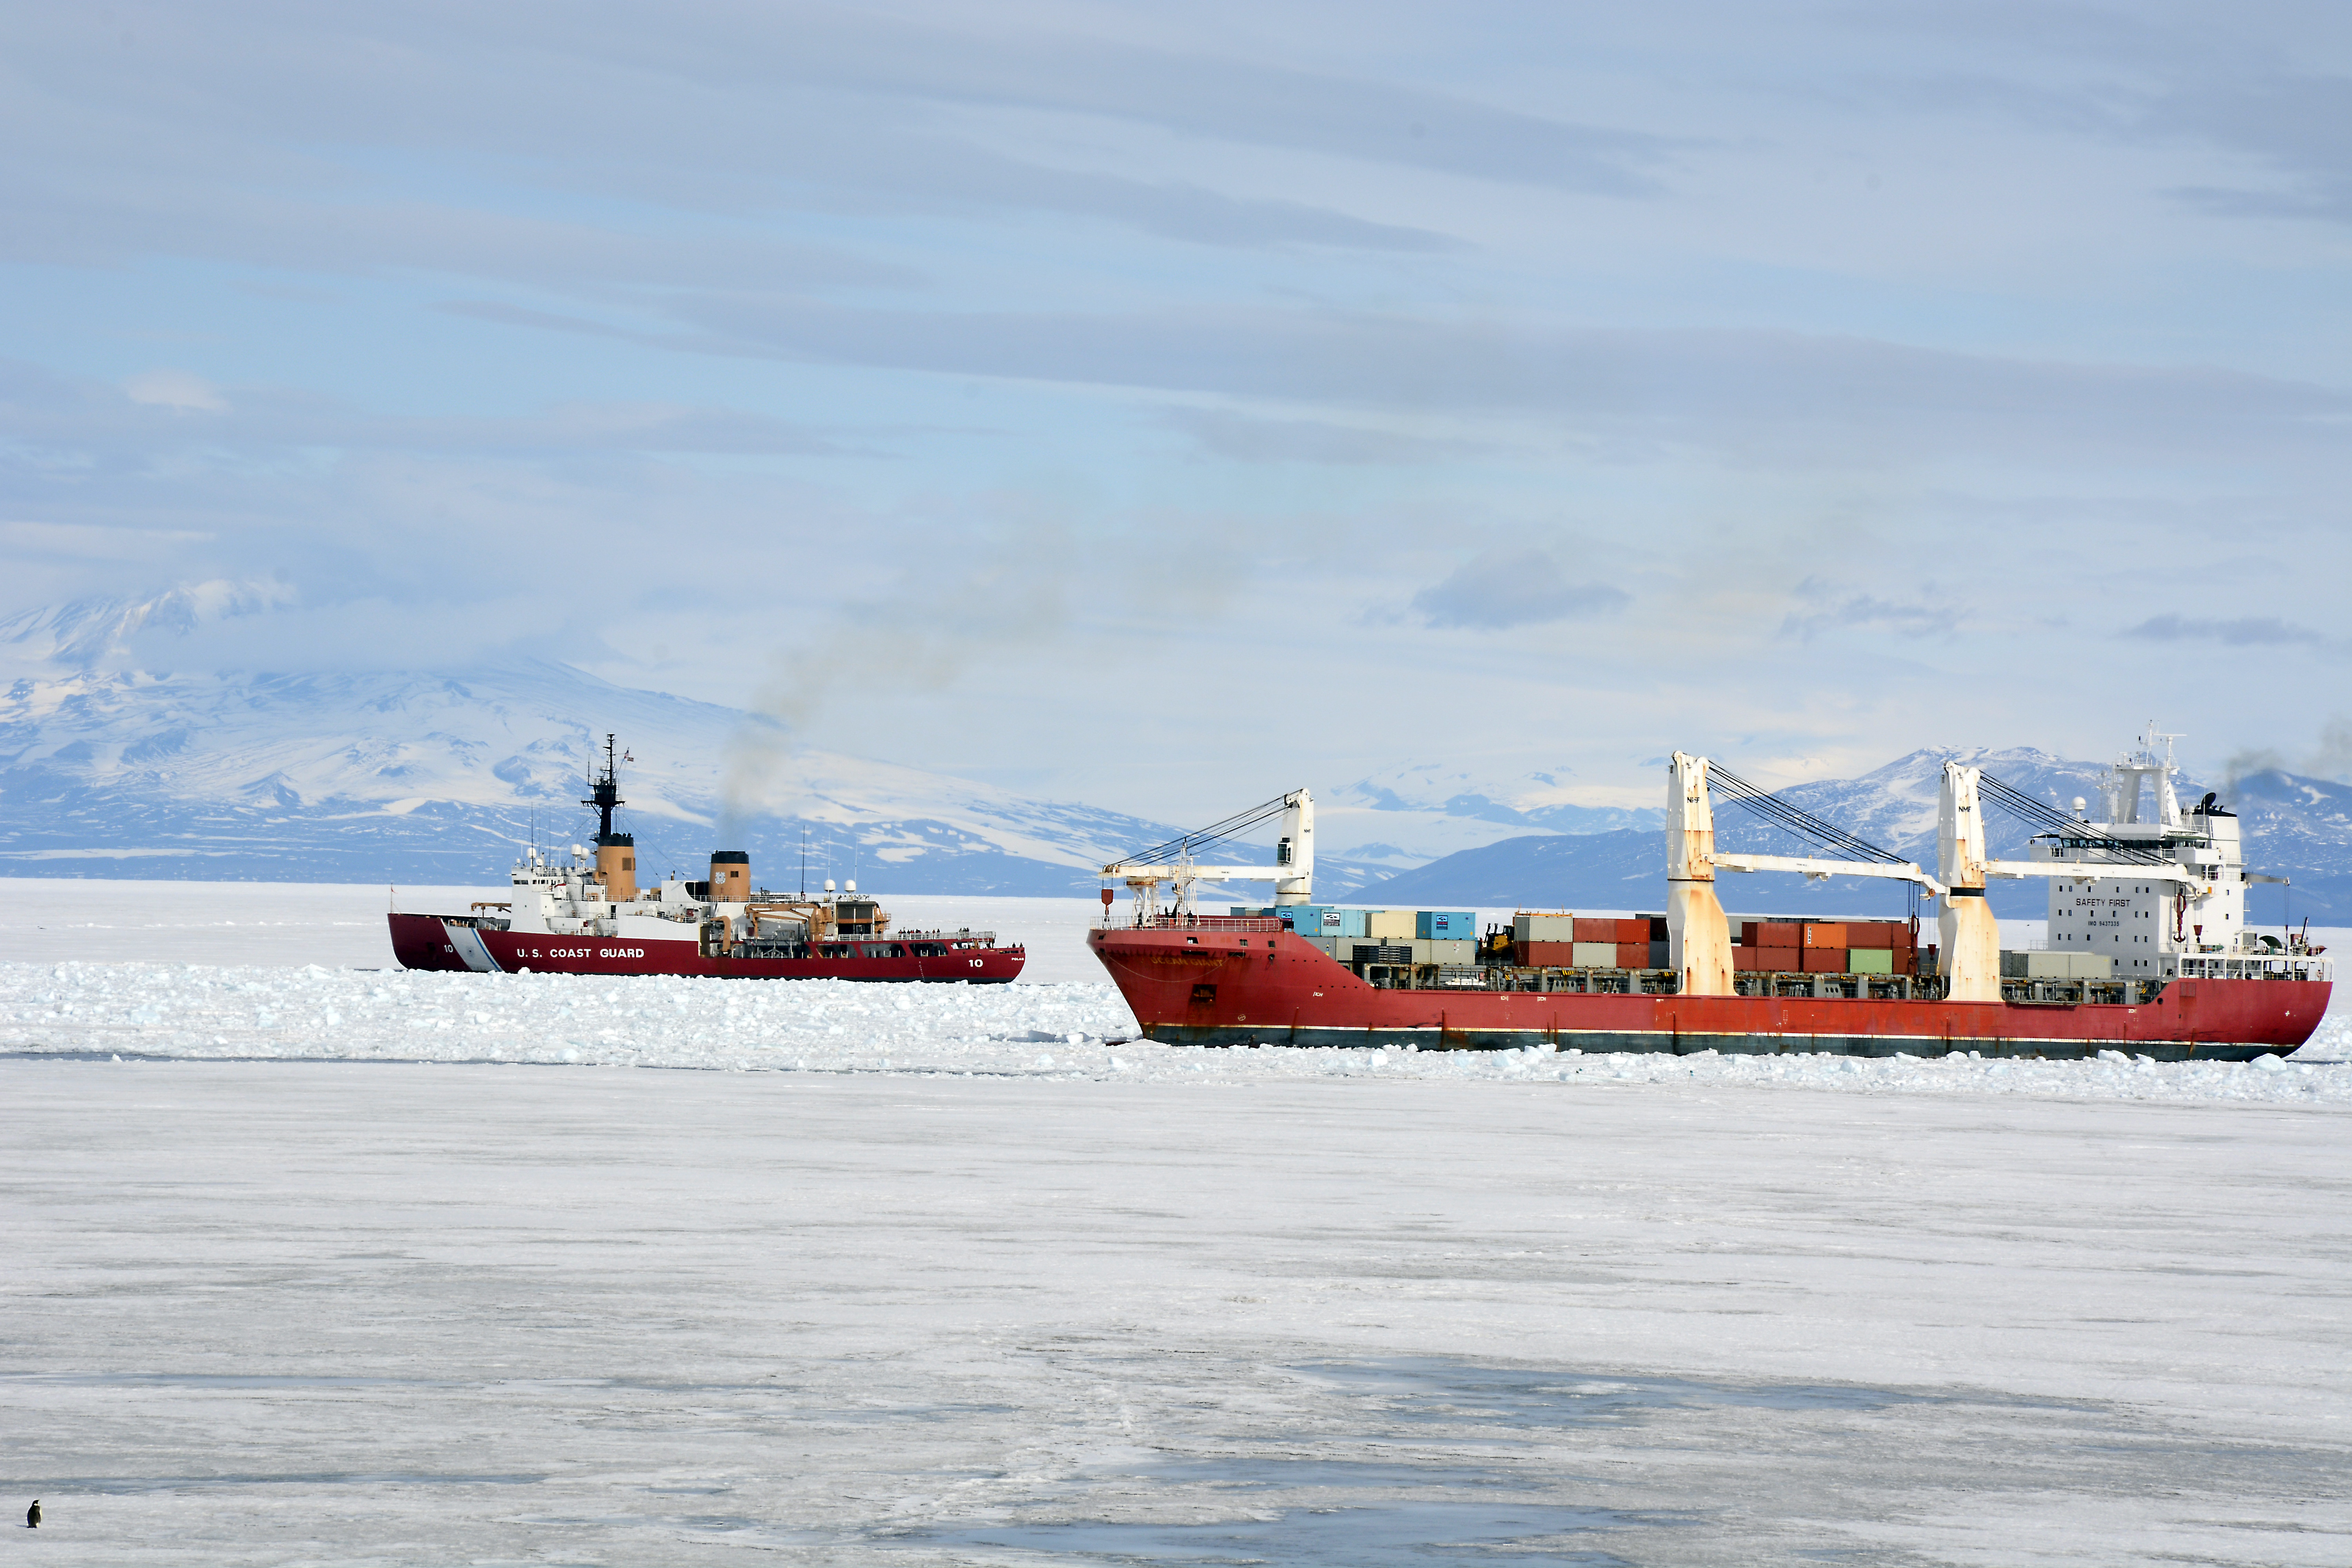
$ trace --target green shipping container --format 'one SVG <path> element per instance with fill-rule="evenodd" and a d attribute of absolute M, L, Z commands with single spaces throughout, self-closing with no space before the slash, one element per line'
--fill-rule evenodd
<path fill-rule="evenodd" d="M 1890 949 L 1851 949 L 1848 952 L 1847 973 L 1861 974 L 1892 974 L 1894 971 L 1894 952 Z"/>

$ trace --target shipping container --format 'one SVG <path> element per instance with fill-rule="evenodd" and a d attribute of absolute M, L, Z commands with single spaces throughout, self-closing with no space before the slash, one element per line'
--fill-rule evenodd
<path fill-rule="evenodd" d="M 1651 923 L 1647 917 L 1621 918 L 1616 923 L 1617 929 L 1616 940 L 1620 944 L 1646 943 L 1652 939 Z"/>
<path fill-rule="evenodd" d="M 1606 942 L 1579 941 L 1572 944 L 1573 966 L 1580 968 L 1606 968 L 1617 966 L 1616 945 L 1613 942 Z"/>
<path fill-rule="evenodd" d="M 1804 922 L 1800 946 L 1809 949 L 1832 949 L 1843 951 L 1850 946 L 1843 923 Z"/>
<path fill-rule="evenodd" d="M 1662 914 L 1655 914 L 1639 917 L 1648 921 L 1647 940 L 1654 942 L 1670 941 L 1670 933 L 1667 917 Z"/>
<path fill-rule="evenodd" d="M 1857 948 L 1848 950 L 1846 973 L 1859 974 L 1891 974 L 1895 973 L 1894 953 L 1891 949 L 1869 949 Z"/>
<path fill-rule="evenodd" d="M 1848 954 L 1845 950 L 1813 947 L 1801 949 L 1802 973 L 1846 973 Z"/>
<path fill-rule="evenodd" d="M 1416 922 L 1415 911 L 1409 910 L 1371 910 L 1365 911 L 1365 934 L 1369 938 L 1386 942 L 1410 942 L 1414 938 Z"/>
<path fill-rule="evenodd" d="M 1612 918 L 1595 918 L 1582 917 L 1573 919 L 1573 941 L 1579 943 L 1606 942 L 1613 945 L 1616 940 L 1616 921 Z"/>
<path fill-rule="evenodd" d="M 1757 921 L 1743 922 L 1741 941 L 1743 945 L 1775 948 L 1784 947 L 1794 948 L 1801 946 L 1801 927 L 1798 923 Z"/>
<path fill-rule="evenodd" d="M 1615 944 L 1616 967 L 1639 969 L 1650 967 L 1651 943 L 1645 939 L 1641 941 L 1622 941 Z"/>
<path fill-rule="evenodd" d="M 1569 913 L 1538 913 L 1522 911 L 1515 914 L 1513 923 L 1514 941 L 1519 942 L 1571 942 L 1577 940 L 1574 932 L 1575 918 Z"/>
<path fill-rule="evenodd" d="M 1648 944 L 1649 953 L 1649 968 L 1663 969 L 1670 965 L 1671 942 L 1666 940 L 1654 938 Z"/>
<path fill-rule="evenodd" d="M 1472 965 L 1476 963 L 1475 942 L 1467 938 L 1453 939 L 1415 939 L 1412 944 L 1414 963 Z"/>
<path fill-rule="evenodd" d="M 2114 955 L 2053 951 L 2010 952 L 2001 954 L 2003 978 L 2055 979 L 2107 979 L 2113 976 Z"/>
<path fill-rule="evenodd" d="M 1420 940 L 1475 940 L 1477 935 L 1475 912 L 1470 911 L 1449 910 L 1416 910 L 1414 936 Z"/>
<path fill-rule="evenodd" d="M 1326 910 L 1323 923 L 1323 934 L 1336 936 L 1345 939 L 1361 939 L 1367 937 L 1365 909 L 1341 909 Z"/>
<path fill-rule="evenodd" d="M 1340 952 L 1339 940 L 1331 937 L 1310 935 L 1299 939 L 1307 944 L 1328 955 L 1345 961 L 1347 955 Z"/>
<path fill-rule="evenodd" d="M 1795 973 L 1802 971 L 1803 950 L 1794 946 L 1773 946 L 1750 950 L 1756 954 L 1755 967 L 1770 972 Z"/>
<path fill-rule="evenodd" d="M 1575 964 L 1575 943 L 1568 942 L 1548 941 L 1534 941 L 1515 943 L 1515 962 L 1521 965 L 1535 967 L 1568 967 Z"/>

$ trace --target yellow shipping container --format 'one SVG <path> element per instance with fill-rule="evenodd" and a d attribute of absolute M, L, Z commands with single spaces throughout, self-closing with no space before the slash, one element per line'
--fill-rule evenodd
<path fill-rule="evenodd" d="M 1367 938 L 1373 941 L 1409 942 L 1415 939 L 1416 911 L 1405 910 L 1370 910 L 1366 913 Z"/>

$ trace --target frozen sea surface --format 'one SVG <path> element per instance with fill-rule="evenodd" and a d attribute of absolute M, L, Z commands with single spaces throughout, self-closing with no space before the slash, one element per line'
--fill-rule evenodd
<path fill-rule="evenodd" d="M 2340 1008 L 2295 1060 L 2265 1066 L 1169 1049 L 1137 1042 L 1115 992 L 1085 979 L 980 989 L 414 974 L 341 967 L 296 923 L 238 942 L 205 920 L 267 913 L 266 899 L 125 902 L 120 884 L 77 907 L 51 883 L 40 916 L 77 915 L 77 934 L 0 964 L 0 1500 L 42 1498 L 48 1522 L 11 1547 L 79 1563 L 1960 1563 L 2352 1562 L 2351 1037 Z M 988 915 L 1048 937 L 1084 907 Z"/>
<path fill-rule="evenodd" d="M 1 1288 L 0 1496 L 44 1499 L 49 1525 L 14 1544 L 79 1563 L 1313 1563 L 2352 1562 L 2352 1326 L 2345 1111 L 2336 1105 L 1760 1091 L 1735 1084 L 980 1078 L 300 1062 L 0 1060 L 11 1135 L 0 1145 L 10 1263 Z"/>

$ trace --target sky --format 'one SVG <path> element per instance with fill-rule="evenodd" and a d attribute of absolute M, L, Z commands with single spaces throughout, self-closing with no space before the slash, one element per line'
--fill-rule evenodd
<path fill-rule="evenodd" d="M 1322 5 L 267 4 L 0 5 L 0 613 L 204 584 L 218 615 L 137 655 L 169 668 L 448 668 L 522 653 L 786 719 L 805 742 L 1179 822 L 1411 763 L 1559 781 L 1581 805 L 1655 805 L 1666 752 L 1706 752 L 1769 784 L 1860 773 L 1918 746 L 2028 746 L 2103 759 L 2154 717 L 2209 775 L 2236 757 L 2351 773 L 2352 13 L 2330 5 Z"/>

